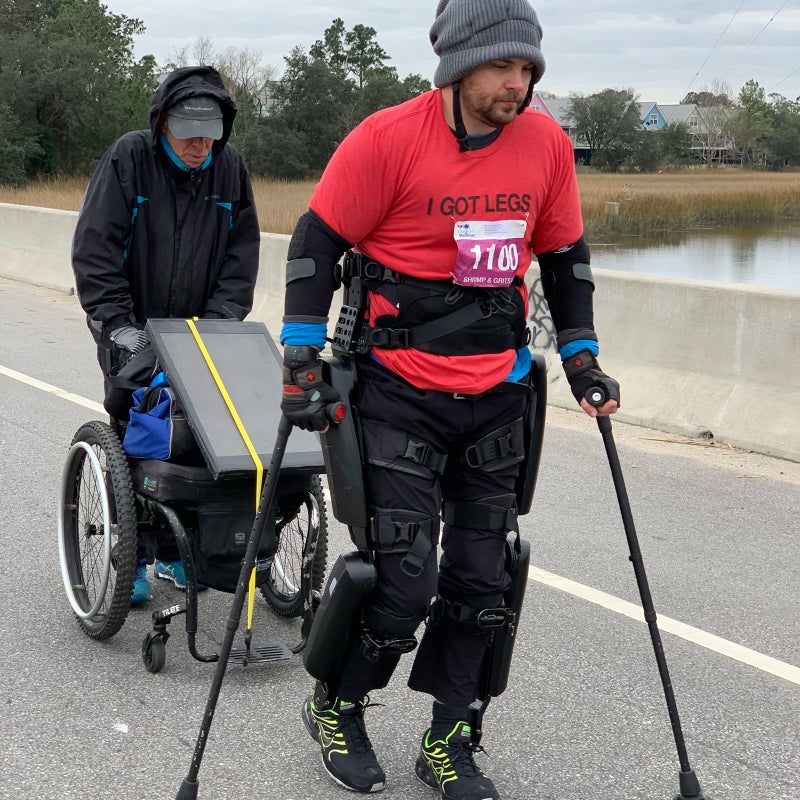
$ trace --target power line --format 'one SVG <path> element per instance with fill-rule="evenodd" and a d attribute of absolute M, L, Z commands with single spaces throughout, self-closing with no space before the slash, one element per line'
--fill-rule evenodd
<path fill-rule="evenodd" d="M 781 6 L 773 15 L 764 26 L 756 35 L 753 39 L 744 49 L 722 76 L 720 81 L 723 81 L 726 76 L 755 42 L 787 4 L 788 4 L 789 0 L 785 0 Z"/>
<path fill-rule="evenodd" d="M 744 0 L 742 0 L 725 27 L 712 47 L 707 56 L 683 93 L 682 97 L 686 95 L 696 79 L 708 61 L 735 18 L 741 9 L 744 2 Z"/>
<path fill-rule="evenodd" d="M 769 95 L 774 91 L 782 84 L 790 78 L 796 73 L 800 70 L 800 66 L 798 66 L 784 78 L 772 87 L 767 93 Z"/>

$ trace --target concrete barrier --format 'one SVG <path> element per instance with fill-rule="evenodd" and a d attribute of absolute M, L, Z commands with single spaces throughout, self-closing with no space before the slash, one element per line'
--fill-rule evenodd
<path fill-rule="evenodd" d="M 690 436 L 699 436 L 765 454 L 800 462 L 800 373 L 792 359 L 800 339 L 800 291 L 768 290 L 739 285 L 633 275 L 628 273 L 596 270 L 595 319 L 601 345 L 600 361 L 605 371 L 621 381 L 623 406 L 616 417 L 621 421 Z M 74 289 L 69 251 L 77 213 L 0 203 L 0 276 L 73 293 Z M 260 269 L 253 311 L 249 318 L 265 322 L 274 337 L 280 333 L 288 235 L 262 234 Z M 570 409 L 576 408 L 555 352 L 555 336 L 536 270 L 531 270 L 529 285 L 534 350 L 546 353 L 549 366 L 549 402 Z M 339 307 L 335 297 L 332 313 Z"/>

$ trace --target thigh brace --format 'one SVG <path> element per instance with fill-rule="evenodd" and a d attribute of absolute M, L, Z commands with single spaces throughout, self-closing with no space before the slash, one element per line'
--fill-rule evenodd
<path fill-rule="evenodd" d="M 519 470 L 516 487 L 517 499 L 517 508 L 519 515 L 528 514 L 531 508 L 540 463 L 546 413 L 547 393 L 546 365 L 544 357 L 540 354 L 533 354 L 531 368 L 528 379 L 530 389 L 525 410 L 523 430 L 525 459 Z"/>
<path fill-rule="evenodd" d="M 323 376 L 325 381 L 339 392 L 347 412 L 339 424 L 331 425 L 326 433 L 320 434 L 323 456 L 330 489 L 329 493 L 333 514 L 337 520 L 347 525 L 353 542 L 359 550 L 368 551 L 372 549 L 369 539 L 367 510 L 363 474 L 363 462 L 358 429 L 350 399 L 356 383 L 356 376 L 353 363 L 348 356 L 323 360 Z"/>
<path fill-rule="evenodd" d="M 371 518 L 371 536 L 375 551 L 381 553 L 406 554 L 400 565 L 403 572 L 412 577 L 417 577 L 422 574 L 430 552 L 438 541 L 440 518 L 405 509 L 386 509 L 374 508 Z"/>

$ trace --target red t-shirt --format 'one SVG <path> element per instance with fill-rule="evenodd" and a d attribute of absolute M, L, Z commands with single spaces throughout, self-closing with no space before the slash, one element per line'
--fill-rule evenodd
<path fill-rule="evenodd" d="M 550 252 L 574 243 L 583 233 L 571 141 L 552 119 L 529 109 L 505 127 L 495 141 L 483 149 L 462 152 L 444 117 L 440 90 L 433 90 L 403 104 L 374 113 L 351 132 L 333 155 L 310 201 L 310 208 L 343 238 L 367 256 L 405 275 L 438 280 L 451 278 L 461 256 L 455 233 L 456 223 L 509 223 L 512 228 L 522 231 L 513 264 L 517 276 L 525 275 L 534 253 Z M 379 361 L 418 388 L 470 394 L 480 393 L 505 380 L 515 362 L 515 351 L 469 356 L 440 356 L 412 349 L 372 349 Z M 397 313 L 395 308 L 380 295 L 370 294 L 369 316 Z"/>

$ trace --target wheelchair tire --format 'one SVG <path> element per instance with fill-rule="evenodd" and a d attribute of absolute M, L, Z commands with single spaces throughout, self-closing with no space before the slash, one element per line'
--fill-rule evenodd
<path fill-rule="evenodd" d="M 268 579 L 260 585 L 262 595 L 275 613 L 283 617 L 296 617 L 302 613 L 306 599 L 310 597 L 312 592 L 321 590 L 326 571 L 328 544 L 327 517 L 324 494 L 319 475 L 311 478 L 308 490 L 301 495 L 291 495 L 278 498 L 278 517 L 276 525 L 278 548 L 273 558 Z M 303 565 L 314 548 L 311 562 L 310 581 L 303 574 Z"/>
<path fill-rule="evenodd" d="M 104 641 L 117 633 L 128 616 L 137 557 L 137 524 L 135 502 L 127 460 L 118 436 L 108 424 L 98 421 L 85 423 L 75 434 L 62 474 L 59 517 L 59 541 L 62 575 L 67 596 L 81 628 L 91 638 Z"/>

